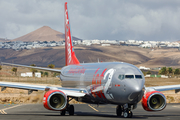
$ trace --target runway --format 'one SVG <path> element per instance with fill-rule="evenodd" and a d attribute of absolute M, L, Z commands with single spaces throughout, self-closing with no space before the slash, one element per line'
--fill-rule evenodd
<path fill-rule="evenodd" d="M 93 119 L 100 120 L 105 120 L 120 119 L 124 119 L 126 118 L 118 117 L 117 117 L 115 112 L 116 110 L 116 106 L 114 105 L 104 105 L 96 106 L 98 105 L 80 104 L 74 104 L 75 110 L 75 115 L 73 116 L 69 116 L 68 114 L 65 116 L 60 116 L 59 111 L 54 111 L 46 110 L 43 106 L 42 104 L 19 104 L 11 105 L 7 104 L 5 105 L 1 104 L 0 107 L 0 119 L 3 120 L 25 120 L 23 119 L 30 120 L 51 120 L 49 119 L 58 120 L 60 119 L 65 120 L 63 119 L 70 120 L 76 120 L 74 119 L 83 120 L 89 120 Z M 139 119 L 144 120 L 142 119 L 149 120 L 163 120 L 168 119 L 179 120 L 180 118 L 180 104 L 168 104 L 166 108 L 162 111 L 158 112 L 150 112 L 144 111 L 141 105 L 142 104 L 138 104 L 138 108 L 134 110 L 133 111 L 134 116 L 131 118 L 126 119 L 126 120 L 131 119 Z"/>

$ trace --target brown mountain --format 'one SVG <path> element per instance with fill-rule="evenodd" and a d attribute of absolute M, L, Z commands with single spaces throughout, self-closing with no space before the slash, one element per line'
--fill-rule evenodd
<path fill-rule="evenodd" d="M 25 41 L 29 42 L 32 41 L 30 42 L 35 41 L 61 41 L 65 40 L 65 34 L 62 33 L 52 29 L 53 28 L 51 28 L 47 26 L 44 26 L 36 30 L 25 35 L 18 38 L 11 40 L 14 41 Z M 79 38 L 73 37 L 73 40 L 80 40 Z"/>
<path fill-rule="evenodd" d="M 154 49 L 154 50 L 128 46 L 111 46 L 107 47 L 99 46 L 74 46 L 77 57 L 81 63 L 94 62 L 100 61 L 107 62 L 119 61 L 120 62 L 125 62 L 133 64 L 137 66 L 156 67 L 172 66 L 173 67 L 180 67 L 180 51 L 177 50 L 179 49 Z M 0 59 L 2 62 L 6 62 L 19 64 L 23 64 L 28 65 L 35 64 L 38 66 L 42 66 L 47 67 L 48 64 L 55 64 L 56 67 L 63 67 L 65 64 L 65 52 L 64 47 L 59 47 L 47 48 L 35 49 L 27 50 L 15 51 L 11 49 L 0 49 Z"/>

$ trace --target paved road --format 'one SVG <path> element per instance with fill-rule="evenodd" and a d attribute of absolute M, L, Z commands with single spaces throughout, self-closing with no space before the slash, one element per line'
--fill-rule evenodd
<path fill-rule="evenodd" d="M 121 117 L 117 117 L 115 113 L 115 110 L 116 106 L 112 105 L 102 105 L 98 107 L 96 105 L 80 104 L 75 104 L 75 115 L 73 116 L 67 116 L 69 115 L 63 116 L 59 116 L 59 112 L 57 111 L 50 111 L 45 109 L 42 104 L 25 104 L 15 105 L 11 105 L 5 104 L 7 105 L 0 105 L 0 120 L 25 120 L 51 120 L 49 119 L 57 120 L 61 119 L 72 120 L 78 119 L 79 120 L 87 120 L 91 119 L 102 120 L 110 119 L 108 120 L 117 119 L 125 119 L 125 120 L 132 119 L 142 119 L 148 120 L 146 119 L 155 120 L 167 120 L 165 119 L 179 120 L 180 118 L 180 104 L 168 104 L 165 110 L 158 112 L 150 112 L 144 111 L 140 104 L 139 104 L 137 109 L 132 111 L 134 115 L 133 118 L 129 118 L 127 119 Z"/>

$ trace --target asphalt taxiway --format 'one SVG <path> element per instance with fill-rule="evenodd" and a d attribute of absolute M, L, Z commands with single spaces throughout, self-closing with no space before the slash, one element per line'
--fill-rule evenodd
<path fill-rule="evenodd" d="M 72 120 L 78 119 L 79 120 L 87 120 L 91 119 L 102 120 L 110 119 L 108 120 L 117 119 L 126 119 L 122 117 L 117 117 L 115 112 L 116 110 L 116 106 L 114 105 L 104 105 L 96 106 L 98 105 L 80 104 L 74 104 L 75 110 L 75 115 L 73 116 L 69 116 L 68 114 L 65 116 L 60 116 L 60 112 L 58 111 L 54 111 L 46 110 L 43 106 L 42 104 L 15 104 L 9 105 L 11 104 L 4 104 L 6 105 L 1 104 L 0 107 L 0 120 L 25 120 L 51 120 L 49 119 L 57 120 L 61 119 Z M 162 120 L 168 119 L 179 120 L 180 118 L 180 104 L 168 104 L 166 108 L 162 111 L 156 112 L 148 112 L 144 110 L 143 109 L 141 105 L 142 104 L 138 104 L 138 108 L 134 110 L 133 111 L 133 118 L 129 118 L 125 120 L 132 119 L 139 119 Z"/>

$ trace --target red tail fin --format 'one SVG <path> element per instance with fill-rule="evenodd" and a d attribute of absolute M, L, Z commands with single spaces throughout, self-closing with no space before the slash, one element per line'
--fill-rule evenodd
<path fill-rule="evenodd" d="M 67 6 L 67 2 L 65 2 L 65 50 L 66 62 L 66 66 L 69 65 L 75 64 L 79 64 L 79 62 L 77 58 L 76 57 L 73 46 L 73 41 L 71 36 L 70 27 L 70 23 L 69 19 Z"/>

